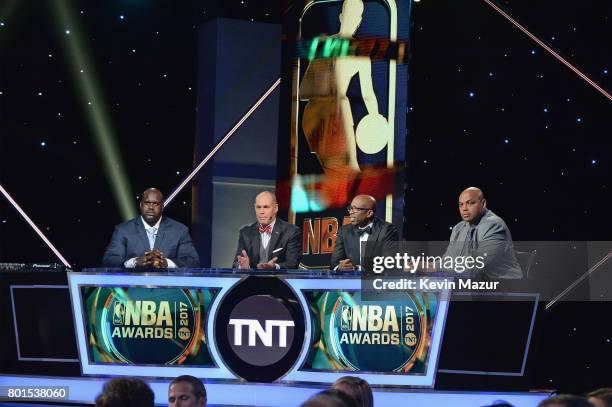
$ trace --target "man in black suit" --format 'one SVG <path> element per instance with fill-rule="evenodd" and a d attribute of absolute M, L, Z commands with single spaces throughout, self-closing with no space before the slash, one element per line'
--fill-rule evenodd
<path fill-rule="evenodd" d="M 171 268 L 182 267 L 194 268 L 199 266 L 199 257 L 194 247 L 187 226 L 167 217 L 162 217 L 163 205 L 163 194 L 157 189 L 151 188 L 144 191 L 139 207 L 140 211 L 140 216 L 116 226 L 110 242 L 103 256 L 102 265 L 106 267 L 124 267 L 128 268 L 139 267 Z"/>
<path fill-rule="evenodd" d="M 366 195 L 358 195 L 352 201 L 347 209 L 349 213 L 350 223 L 341 227 L 338 231 L 333 254 L 332 255 L 330 269 L 343 271 L 361 269 L 363 262 L 363 257 L 361 251 L 361 242 L 384 242 L 399 241 L 399 235 L 397 229 L 393 224 L 383 221 L 375 216 L 376 205 L 376 201 L 372 196 Z"/>
<path fill-rule="evenodd" d="M 239 238 L 233 268 L 247 269 L 252 268 L 273 270 L 278 269 L 294 269 L 298 268 L 301 255 L 301 240 L 300 229 L 294 225 L 277 218 L 278 206 L 275 195 L 267 190 L 257 195 L 254 206 L 257 221 L 242 227 L 239 232 Z"/>

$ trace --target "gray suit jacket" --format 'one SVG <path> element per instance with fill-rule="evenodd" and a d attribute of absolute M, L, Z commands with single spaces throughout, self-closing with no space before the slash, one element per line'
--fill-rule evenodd
<path fill-rule="evenodd" d="M 338 232 L 331 260 L 330 268 L 333 269 L 339 264 L 340 260 L 349 258 L 352 264 L 365 266 L 369 263 L 364 252 L 364 264 L 361 264 L 360 253 L 360 237 L 357 231 L 357 227 L 351 224 L 341 226 Z M 399 236 L 397 228 L 392 224 L 375 217 L 373 221 L 372 232 L 368 237 L 367 242 L 384 242 L 399 241 Z"/>
<path fill-rule="evenodd" d="M 269 258 L 277 257 L 277 263 L 281 269 L 297 269 L 301 258 L 301 236 L 299 227 L 284 221 L 282 219 L 276 218 L 268 247 L 268 252 Z M 234 258 L 232 268 L 238 268 L 238 263 L 236 257 L 245 249 L 249 258 L 251 268 L 256 268 L 258 263 L 260 263 L 260 254 L 261 236 L 258 230 L 259 224 L 255 222 L 242 226 L 239 232 L 238 246 Z"/>
<path fill-rule="evenodd" d="M 131 220 L 120 224 L 115 227 L 113 234 L 104 254 L 101 266 L 108 267 L 123 267 L 126 260 L 143 255 L 146 251 L 150 250 L 149 243 L 141 215 Z M 185 225 L 163 215 L 153 248 L 160 250 L 166 258 L 170 259 L 179 267 L 195 268 L 199 266 L 199 257 L 193 245 L 188 229 Z"/>
<path fill-rule="evenodd" d="M 522 272 L 515 255 L 511 234 L 503 219 L 487 209 L 485 213 L 476 226 L 476 230 L 474 233 L 471 256 L 483 256 L 485 266 L 484 271 L 487 277 L 494 278 L 517 279 L 522 278 Z M 454 257 L 460 256 L 470 227 L 469 223 L 465 221 L 461 221 L 453 227 L 450 238 L 450 243 L 444 255 Z"/>

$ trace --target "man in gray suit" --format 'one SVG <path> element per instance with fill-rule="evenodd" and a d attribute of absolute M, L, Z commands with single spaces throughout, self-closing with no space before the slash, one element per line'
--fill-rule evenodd
<path fill-rule="evenodd" d="M 450 242 L 444 256 L 456 257 L 463 256 L 471 256 L 475 258 L 480 255 L 484 260 L 484 272 L 487 277 L 493 278 L 516 279 L 522 278 L 522 272 L 515 255 L 511 234 L 503 219 L 498 216 L 486 207 L 486 201 L 481 190 L 474 187 L 469 187 L 460 194 L 459 201 L 459 211 L 463 220 L 454 226 L 450 238 Z"/>
<path fill-rule="evenodd" d="M 194 268 L 199 266 L 199 257 L 194 247 L 187 227 L 181 223 L 167 217 L 162 217 L 163 205 L 163 195 L 158 189 L 150 188 L 143 192 L 139 207 L 140 211 L 140 216 L 116 226 L 110 242 L 103 256 L 102 265 L 106 267 L 124 267 L 128 268 L 139 267 L 169 268 L 184 267 Z"/>

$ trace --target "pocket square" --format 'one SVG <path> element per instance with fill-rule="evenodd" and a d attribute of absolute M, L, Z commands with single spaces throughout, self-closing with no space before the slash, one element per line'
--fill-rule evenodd
<path fill-rule="evenodd" d="M 281 248 L 276 249 L 272 251 L 272 255 L 273 254 L 279 251 L 283 250 L 282 246 Z"/>

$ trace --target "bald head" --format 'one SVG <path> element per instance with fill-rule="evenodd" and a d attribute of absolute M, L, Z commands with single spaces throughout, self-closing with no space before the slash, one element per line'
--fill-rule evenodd
<path fill-rule="evenodd" d="M 258 223 L 264 226 L 271 224 L 275 220 L 278 210 L 278 206 L 275 194 L 271 192 L 267 191 L 263 191 L 256 196 L 254 205 L 256 216 Z"/>
<path fill-rule="evenodd" d="M 263 199 L 266 200 L 270 200 L 273 204 L 277 204 L 277 202 L 275 194 L 269 191 L 263 191 L 256 196 L 255 201 L 256 203 L 259 198 L 259 200 Z"/>
<path fill-rule="evenodd" d="M 480 219 L 485 212 L 486 208 L 486 201 L 483 193 L 478 187 L 468 187 L 459 195 L 459 211 L 463 220 L 469 223 L 475 223 Z"/>
<path fill-rule="evenodd" d="M 163 195 L 160 190 L 153 188 L 149 188 L 143 192 L 139 207 L 141 216 L 149 225 L 154 226 L 158 221 L 160 219 L 163 208 Z"/>
<path fill-rule="evenodd" d="M 362 194 L 354 197 L 352 203 L 355 206 L 363 207 L 368 208 L 374 210 L 376 206 L 376 202 L 375 198 L 369 195 Z"/>

